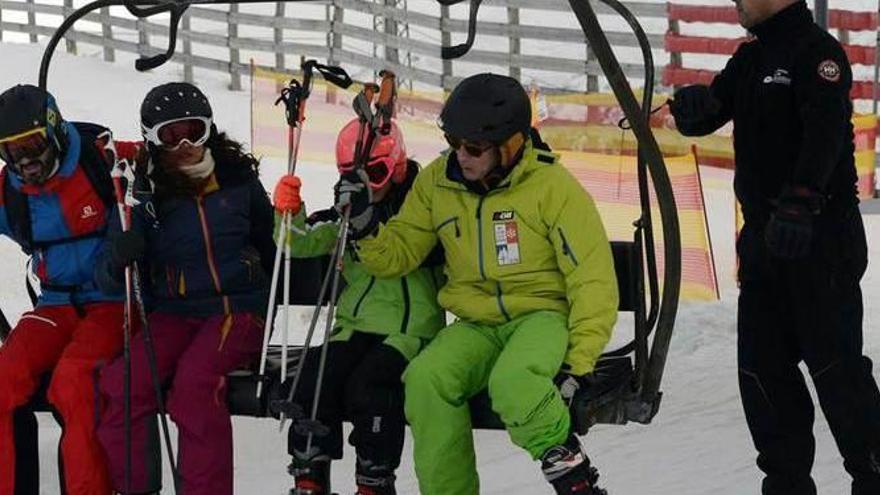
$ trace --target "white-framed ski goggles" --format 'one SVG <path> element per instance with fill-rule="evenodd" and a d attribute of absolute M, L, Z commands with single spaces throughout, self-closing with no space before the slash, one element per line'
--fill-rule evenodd
<path fill-rule="evenodd" d="M 143 137 L 146 141 L 167 151 L 176 151 L 185 143 L 191 146 L 196 147 L 204 145 L 210 136 L 212 125 L 212 119 L 207 117 L 183 117 L 162 122 L 150 128 L 142 126 Z"/>

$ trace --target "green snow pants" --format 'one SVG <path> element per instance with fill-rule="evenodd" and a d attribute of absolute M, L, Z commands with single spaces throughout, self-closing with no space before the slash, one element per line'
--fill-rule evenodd
<path fill-rule="evenodd" d="M 493 407 L 506 426 L 512 441 L 538 459 L 551 447 L 565 442 L 570 430 L 569 412 L 553 382 L 562 365 L 568 346 L 568 323 L 566 315 L 550 311 L 538 311 L 517 318 L 497 327 L 459 321 L 441 330 L 428 347 L 411 362 L 404 375 L 406 396 L 405 411 L 413 433 L 415 467 L 422 495 L 479 495 L 479 485 L 468 404 L 469 399 L 487 387 Z"/>

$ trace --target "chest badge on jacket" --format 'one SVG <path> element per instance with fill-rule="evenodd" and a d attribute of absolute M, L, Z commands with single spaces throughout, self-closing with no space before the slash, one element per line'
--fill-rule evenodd
<path fill-rule="evenodd" d="M 515 216 L 513 211 L 497 211 L 493 213 L 493 221 L 495 244 L 496 260 L 499 266 L 511 265 L 520 263 L 519 236 L 517 224 L 515 220 Z"/>
<path fill-rule="evenodd" d="M 828 59 L 821 62 L 818 67 L 818 74 L 827 81 L 835 83 L 839 81 L 841 76 L 841 70 L 839 65 L 833 60 Z"/>
<path fill-rule="evenodd" d="M 783 69 L 776 69 L 772 75 L 766 76 L 763 80 L 763 84 L 778 84 L 787 86 L 791 86 L 792 80 L 790 74 L 787 70 Z"/>

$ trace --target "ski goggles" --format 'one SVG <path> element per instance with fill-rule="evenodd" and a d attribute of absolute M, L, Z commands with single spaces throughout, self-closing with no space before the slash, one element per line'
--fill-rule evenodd
<path fill-rule="evenodd" d="M 193 147 L 203 146 L 211 135 L 212 119 L 205 117 L 184 117 L 160 123 L 150 128 L 142 127 L 144 138 L 147 142 L 160 147 L 167 151 L 176 151 L 185 143 Z"/>
<path fill-rule="evenodd" d="M 469 155 L 475 158 L 478 158 L 486 152 L 494 147 L 494 145 L 490 143 L 470 143 L 465 140 L 451 136 L 445 133 L 444 136 L 451 149 L 457 151 L 462 148 Z"/>
<path fill-rule="evenodd" d="M 394 169 L 394 164 L 389 156 L 372 158 L 363 168 L 368 178 L 369 184 L 373 189 L 378 189 L 384 186 L 391 179 Z M 353 163 L 338 164 L 338 169 L 341 175 L 351 171 L 355 168 Z"/>
<path fill-rule="evenodd" d="M 48 151 L 51 146 L 48 136 L 46 127 L 40 127 L 23 133 L 0 140 L 0 158 L 6 163 L 13 166 L 27 159 L 37 159 L 41 157 Z"/>

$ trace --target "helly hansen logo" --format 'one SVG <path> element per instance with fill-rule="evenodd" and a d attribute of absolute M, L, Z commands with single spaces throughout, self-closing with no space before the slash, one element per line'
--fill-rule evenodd
<path fill-rule="evenodd" d="M 772 75 L 768 75 L 762 80 L 766 84 L 779 84 L 789 86 L 791 85 L 792 81 L 791 77 L 788 71 L 784 69 L 776 69 Z"/>
<path fill-rule="evenodd" d="M 92 218 L 98 215 L 98 211 L 94 207 L 90 205 L 85 205 L 82 209 L 80 218 L 83 220 L 87 219 Z"/>
<path fill-rule="evenodd" d="M 506 221 L 514 219 L 514 211 L 497 211 L 493 213 L 493 221 Z"/>

